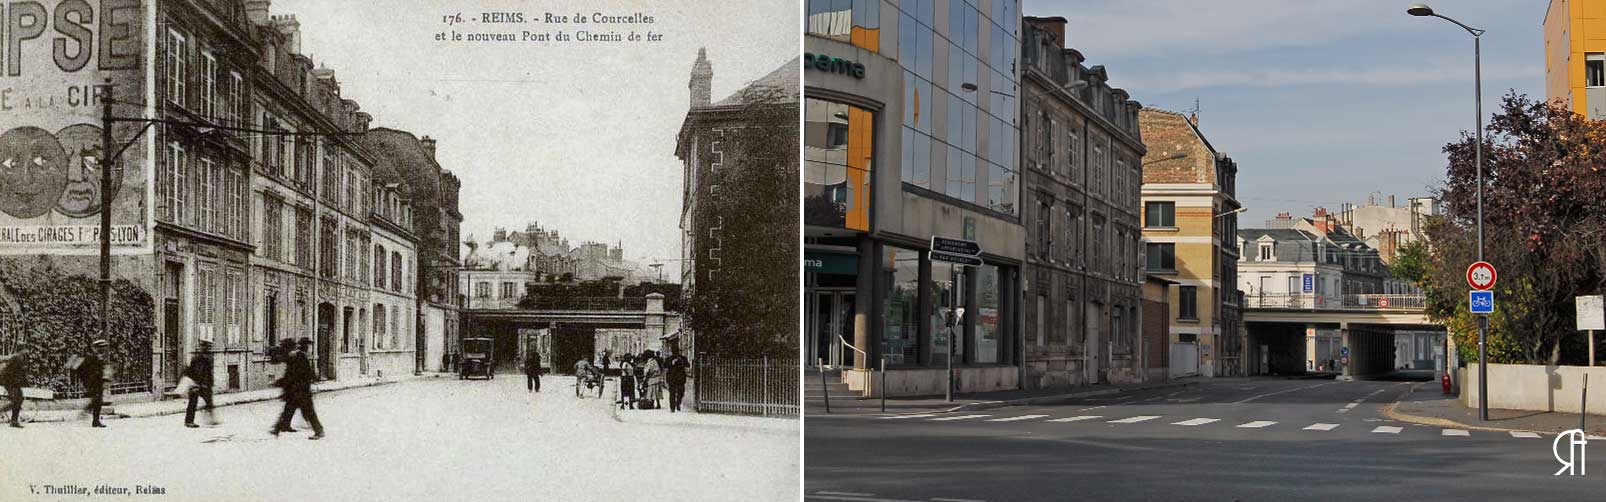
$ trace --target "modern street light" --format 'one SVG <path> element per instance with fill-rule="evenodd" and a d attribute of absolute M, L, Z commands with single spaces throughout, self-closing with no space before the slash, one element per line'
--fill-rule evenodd
<path fill-rule="evenodd" d="M 1474 38 L 1475 62 L 1475 74 L 1476 148 L 1475 161 L 1477 221 L 1476 225 L 1477 239 L 1477 261 L 1484 261 L 1483 200 L 1483 134 L 1481 104 L 1481 36 L 1486 30 L 1473 28 L 1451 18 L 1435 13 L 1432 8 L 1424 4 L 1415 4 L 1406 9 L 1409 15 L 1421 17 L 1437 17 L 1453 23 L 1469 32 Z M 1486 315 L 1478 315 L 1479 388 L 1478 393 L 1479 416 L 1481 421 L 1488 421 L 1487 387 Z"/>

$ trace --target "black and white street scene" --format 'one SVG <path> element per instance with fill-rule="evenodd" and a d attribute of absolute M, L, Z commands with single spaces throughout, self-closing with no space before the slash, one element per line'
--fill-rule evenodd
<path fill-rule="evenodd" d="M 1606 0 L 1316 1 L 1211 0 L 803 0 L 804 499 L 841 501 L 1286 500 L 1581 500 L 1606 494 L 1600 451 L 1606 440 L 1606 256 L 1603 252 L 1606 177 Z"/>
<path fill-rule="evenodd" d="M 798 196 L 800 87 L 796 2 L 647 2 L 216 0 L 40 0 L 0 3 L 0 387 L 0 500 L 70 500 L 111 495 L 177 500 L 791 500 L 800 487 Z"/>

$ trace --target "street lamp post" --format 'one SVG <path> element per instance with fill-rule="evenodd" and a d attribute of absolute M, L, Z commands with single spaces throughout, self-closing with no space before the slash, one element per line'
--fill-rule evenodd
<path fill-rule="evenodd" d="M 1451 18 L 1435 13 L 1432 8 L 1424 4 L 1414 4 L 1406 10 L 1409 15 L 1423 17 L 1437 17 L 1453 23 L 1469 32 L 1474 38 L 1475 64 L 1475 83 L 1476 137 L 1475 156 L 1477 260 L 1484 261 L 1483 201 L 1483 119 L 1481 109 L 1481 36 L 1486 30 L 1473 28 Z M 1487 315 L 1478 315 L 1479 382 L 1478 391 L 1479 416 L 1481 421 L 1488 421 L 1487 388 L 1487 358 L 1486 343 Z"/>

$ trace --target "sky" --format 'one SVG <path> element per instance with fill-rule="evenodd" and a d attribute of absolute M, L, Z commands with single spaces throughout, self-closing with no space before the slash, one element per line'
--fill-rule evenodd
<path fill-rule="evenodd" d="M 1473 37 L 1442 18 L 1413 17 L 1404 12 L 1415 0 L 1023 0 L 1022 15 L 1066 17 L 1069 45 L 1087 57 L 1086 65 L 1105 65 L 1112 86 L 1123 88 L 1144 105 L 1185 112 L 1199 106 L 1200 128 L 1212 144 L 1238 162 L 1237 196 L 1247 209 L 1239 219 L 1241 229 L 1259 227 L 1280 211 L 1308 217 L 1317 206 L 1335 210 L 1344 202 L 1363 203 L 1374 193 L 1381 204 L 1392 193 L 1402 205 L 1408 197 L 1427 195 L 1442 182 L 1447 162 L 1441 147 L 1475 128 Z M 1483 107 L 1486 116 L 1498 107 L 1501 97 L 1513 90 L 1543 100 L 1544 62 L 1542 26 L 1547 0 L 1439 0 L 1430 2 L 1438 13 L 1487 31 L 1482 38 Z"/>
<path fill-rule="evenodd" d="M 522 231 L 530 221 L 558 231 L 575 245 L 587 240 L 623 244 L 626 258 L 647 263 L 680 258 L 681 164 L 674 154 L 677 133 L 689 104 L 688 78 L 699 47 L 707 47 L 713 70 L 712 92 L 715 102 L 798 56 L 799 24 L 796 0 L 743 1 L 741 9 L 717 0 L 610 0 L 581 2 L 376 0 L 370 1 L 274 0 L 272 14 L 296 14 L 303 36 L 301 52 L 336 72 L 344 98 L 356 100 L 374 119 L 373 126 L 398 128 L 437 139 L 438 161 L 461 179 L 462 236 L 488 241 L 496 227 Z M 474 17 L 481 12 L 520 12 L 528 19 L 542 19 L 545 13 L 627 15 L 639 12 L 655 17 L 652 25 L 569 25 L 563 30 L 663 33 L 663 41 L 647 43 L 451 43 L 434 41 L 435 33 L 453 29 L 442 22 L 448 13 Z M 461 31 L 551 31 L 557 28 L 540 24 L 490 25 L 458 25 Z M 664 277 L 678 277 L 679 261 L 665 261 Z"/>

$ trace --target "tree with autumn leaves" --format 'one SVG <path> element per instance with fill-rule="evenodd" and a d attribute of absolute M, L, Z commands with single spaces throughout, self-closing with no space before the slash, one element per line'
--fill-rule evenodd
<path fill-rule="evenodd" d="M 1606 149 L 1606 122 L 1589 120 L 1562 107 L 1531 100 L 1524 95 L 1508 94 L 1487 128 L 1484 149 L 1484 258 L 1499 269 L 1495 311 L 1489 318 L 1487 349 L 1490 363 L 1586 364 L 1586 337 L 1575 329 L 1574 296 L 1602 293 L 1606 286 Z M 1403 246 L 1391 267 L 1396 276 L 1414 282 L 1425 292 L 1428 317 L 1444 324 L 1456 343 L 1462 360 L 1477 360 L 1477 324 L 1467 305 L 1466 268 L 1477 259 L 1475 137 L 1464 132 L 1461 139 L 1444 147 L 1448 160 L 1446 183 L 1437 191 L 1444 207 L 1443 215 L 1430 220 L 1425 228 L 1429 244 Z"/>

